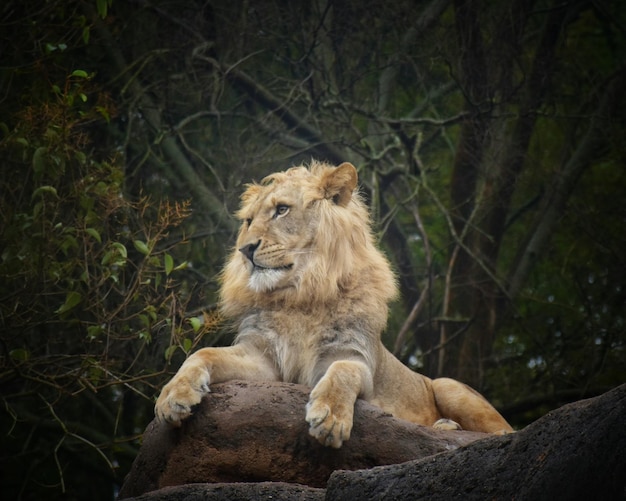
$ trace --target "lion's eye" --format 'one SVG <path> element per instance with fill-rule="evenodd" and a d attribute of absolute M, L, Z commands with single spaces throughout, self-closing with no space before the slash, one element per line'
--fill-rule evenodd
<path fill-rule="evenodd" d="M 274 217 L 278 217 L 286 215 L 289 211 L 290 207 L 284 204 L 280 204 L 276 206 L 275 214 Z"/>
<path fill-rule="evenodd" d="M 252 218 L 246 218 L 245 221 L 247 226 L 249 227 L 252 223 Z"/>

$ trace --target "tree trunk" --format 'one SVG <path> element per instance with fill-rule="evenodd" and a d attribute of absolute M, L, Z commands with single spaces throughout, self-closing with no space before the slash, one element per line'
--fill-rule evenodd
<path fill-rule="evenodd" d="M 527 275 L 531 253 L 521 253 L 510 274 L 510 287 L 505 280 L 506 270 L 502 270 L 499 262 L 501 245 L 505 236 L 510 209 L 518 178 L 527 165 L 526 155 L 555 69 L 554 61 L 562 29 L 575 18 L 568 8 L 554 8 L 547 17 L 522 87 L 515 89 L 512 65 L 500 61 L 522 59 L 524 28 L 533 3 L 522 0 L 511 5 L 512 14 L 500 22 L 499 44 L 486 50 L 480 25 L 472 2 L 455 2 L 455 9 L 461 58 L 460 69 L 460 82 L 467 100 L 468 117 L 462 125 L 450 187 L 456 244 L 451 253 L 451 278 L 443 317 L 457 319 L 456 324 L 442 323 L 439 343 L 444 352 L 439 354 L 440 365 L 437 375 L 454 377 L 482 390 L 484 371 L 490 358 L 497 330 Z M 569 189 L 561 193 L 553 211 L 539 212 L 537 226 L 527 241 L 545 241 L 556 220 L 552 216 L 562 213 L 571 190 L 583 167 L 578 160 L 576 166 L 566 170 Z M 558 184 L 562 183 L 560 172 Z"/>

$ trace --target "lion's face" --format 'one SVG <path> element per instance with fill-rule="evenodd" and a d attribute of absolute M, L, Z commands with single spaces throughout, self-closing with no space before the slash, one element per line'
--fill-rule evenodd
<path fill-rule="evenodd" d="M 380 293 L 380 303 L 386 302 L 395 292 L 395 283 L 387 261 L 375 247 L 370 230 L 368 210 L 356 192 L 357 171 L 349 162 L 336 167 L 314 162 L 309 168 L 298 167 L 270 175 L 259 184 L 250 185 L 242 196 L 242 205 L 237 215 L 242 222 L 236 245 L 222 275 L 222 309 L 227 316 L 237 316 L 253 308 L 285 306 L 300 308 L 335 303 L 339 295 L 356 288 L 375 287 Z"/>
<path fill-rule="evenodd" d="M 252 186 L 246 193 L 247 200 L 239 213 L 242 223 L 236 246 L 240 254 L 241 272 L 248 275 L 248 287 L 255 292 L 267 292 L 295 285 L 298 276 L 308 261 L 318 219 L 315 205 L 320 199 L 305 198 L 307 172 L 302 168 L 302 172 L 294 171 L 288 172 L 289 176 L 282 180 L 268 180 L 266 186 Z"/>
<path fill-rule="evenodd" d="M 345 207 L 349 203 L 356 185 L 356 171 L 351 164 L 344 164 L 337 169 L 328 167 L 326 172 L 313 172 L 303 166 L 269 176 L 259 185 L 250 186 L 242 197 L 244 203 L 238 214 L 242 224 L 237 243 L 237 249 L 241 253 L 242 271 L 248 274 L 248 287 L 255 292 L 261 293 L 273 291 L 287 287 L 297 287 L 299 281 L 312 261 L 320 225 L 320 214 L 328 207 L 321 207 L 322 203 Z"/>

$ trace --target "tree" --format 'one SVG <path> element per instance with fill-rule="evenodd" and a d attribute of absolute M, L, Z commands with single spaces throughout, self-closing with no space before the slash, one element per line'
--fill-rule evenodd
<path fill-rule="evenodd" d="M 117 113 L 113 97 L 102 88 L 83 51 L 89 47 L 90 23 L 64 2 L 7 6 L 6 35 L 16 49 L 2 77 L 7 95 L 0 146 L 2 170 L 0 289 L 0 384 L 3 443 L 0 456 L 3 485 L 11 498 L 41 498 L 53 493 L 60 497 L 83 499 L 95 490 L 100 498 L 110 499 L 137 452 L 139 434 L 151 416 L 150 402 L 169 361 L 193 349 L 210 327 L 210 314 L 186 315 L 192 296 L 202 293 L 202 285 L 185 280 L 192 277 L 178 250 L 187 241 L 180 226 L 190 213 L 186 200 L 174 201 L 140 192 L 136 197 L 126 195 L 123 157 L 100 139 Z"/>
<path fill-rule="evenodd" d="M 66 492 L 82 492 L 90 482 L 83 468 L 109 472 L 116 461 L 122 476 L 136 449 L 133 440 L 151 416 L 152 396 L 188 351 L 200 345 L 229 343 L 227 326 L 215 327 L 216 277 L 237 225 L 231 217 L 242 184 L 314 157 L 336 163 L 349 160 L 359 168 L 360 183 L 378 225 L 380 242 L 397 270 L 402 299 L 394 307 L 384 342 L 405 362 L 429 376 L 453 375 L 485 392 L 519 425 L 564 402 L 602 391 L 624 380 L 624 205 L 624 42 L 624 2 L 480 1 L 354 2 L 263 0 L 255 3 L 92 0 L 9 2 L 3 7 L 2 132 L 1 323 L 1 385 L 8 444 L 2 463 L 27 471 L 14 457 L 30 435 L 25 461 L 41 456 L 38 483 L 57 484 L 64 479 Z M 87 408 L 90 412 L 89 430 L 79 426 Z M 33 483 L 16 486 L 28 493 Z"/>
<path fill-rule="evenodd" d="M 582 173 L 603 161 L 602 148 L 608 146 L 605 135 L 619 119 L 612 112 L 620 100 L 618 90 L 624 85 L 625 69 L 622 61 L 605 73 L 596 70 L 593 83 L 584 86 L 589 100 L 582 105 L 562 102 L 554 112 L 548 111 L 570 84 L 572 75 L 567 71 L 563 80 L 557 78 L 563 64 L 561 53 L 570 37 L 580 37 L 593 21 L 581 5 L 553 5 L 539 23 L 533 22 L 537 6 L 532 2 L 517 2 L 505 7 L 509 10 L 486 21 L 495 23 L 492 29 L 485 29 L 473 15 L 477 7 L 470 2 L 457 2 L 455 9 L 461 47 L 469 48 L 460 61 L 460 81 L 467 99 L 467 116 L 462 125 L 451 181 L 451 196 L 454 230 L 459 239 L 453 252 L 460 251 L 453 266 L 452 290 L 456 289 L 459 299 L 452 298 L 453 310 L 472 320 L 465 335 L 451 343 L 452 357 L 444 357 L 443 371 L 480 385 L 483 370 L 482 361 L 489 357 L 497 329 L 521 291 L 536 260 L 548 243 Z M 532 169 L 526 156 L 540 130 L 540 117 L 545 116 L 544 120 L 557 119 L 562 114 L 572 114 L 583 118 L 568 120 L 569 136 L 559 162 L 547 175 L 552 177 L 543 194 L 534 201 L 541 210 L 526 230 L 515 258 L 502 266 L 498 257 L 508 226 L 507 220 L 513 213 L 511 205 L 518 179 Z M 496 32 L 499 43 L 486 47 L 484 30 L 488 33 Z M 490 65 L 488 61 L 515 61 L 515 64 Z M 534 32 L 531 43 L 524 44 L 530 30 Z M 447 334 L 443 329 L 441 343 L 446 342 Z"/>

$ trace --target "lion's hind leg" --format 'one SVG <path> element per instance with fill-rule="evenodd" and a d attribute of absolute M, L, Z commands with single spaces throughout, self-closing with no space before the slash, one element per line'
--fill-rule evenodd
<path fill-rule="evenodd" d="M 435 423 L 435 427 L 441 429 L 452 429 L 446 421 L 452 421 L 459 424 L 463 430 L 500 434 L 511 433 L 513 429 L 494 407 L 480 394 L 465 384 L 450 378 L 441 378 L 431 381 L 437 408 L 444 419 Z"/>
<path fill-rule="evenodd" d="M 433 424 L 433 428 L 441 430 L 451 431 L 454 430 L 462 430 L 461 425 L 455 421 L 451 419 L 445 418 L 440 418 Z"/>

